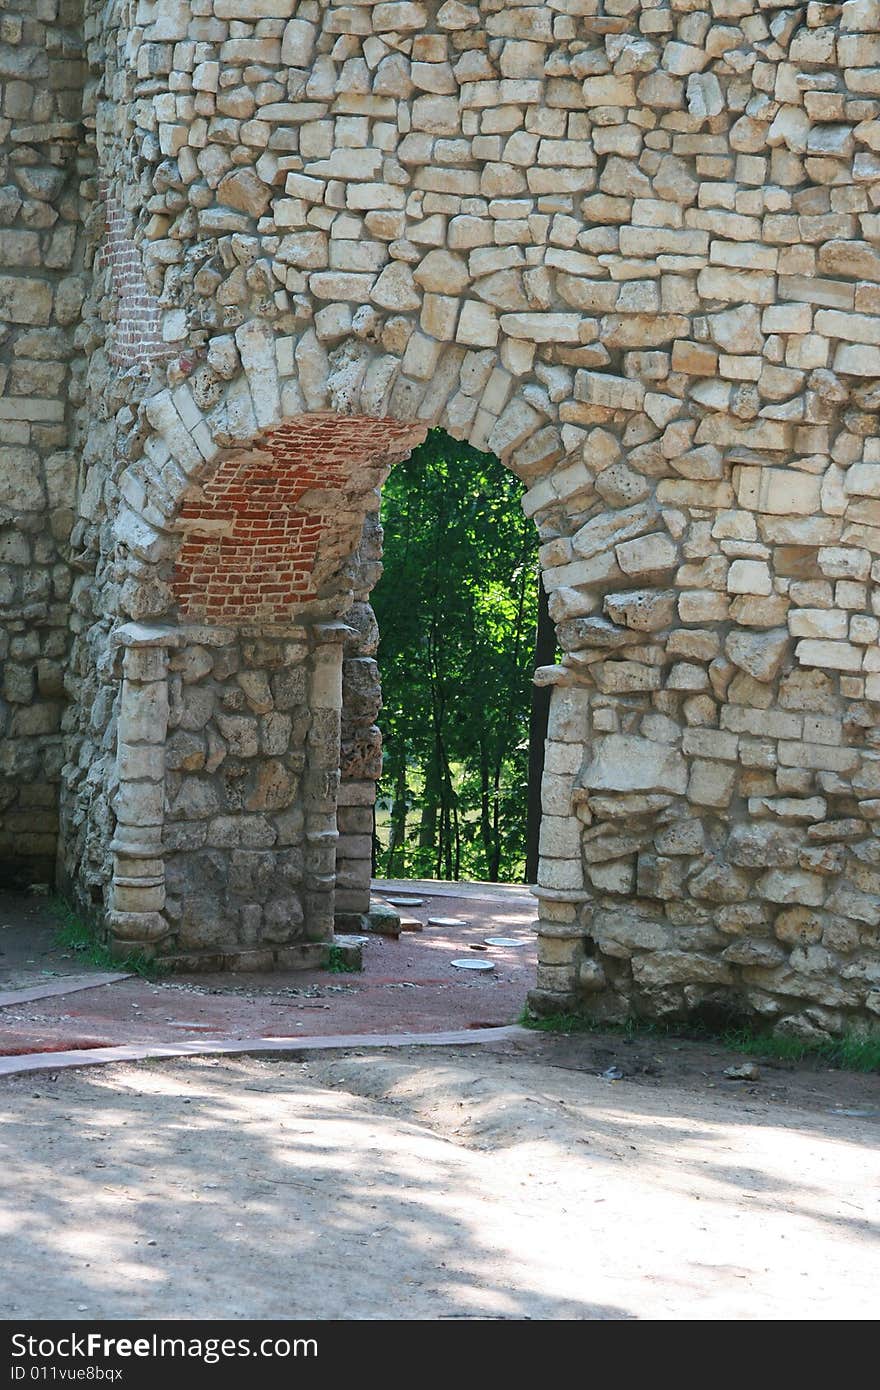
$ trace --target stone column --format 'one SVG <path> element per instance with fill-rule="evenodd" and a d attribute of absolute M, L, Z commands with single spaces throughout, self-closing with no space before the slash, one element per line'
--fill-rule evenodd
<path fill-rule="evenodd" d="M 339 925 L 361 927 L 359 918 L 370 911 L 373 834 L 373 809 L 382 768 L 382 736 L 376 722 L 381 706 L 381 687 L 379 669 L 375 656 L 378 645 L 378 629 L 372 608 L 367 600 L 360 600 L 346 615 L 346 620 L 355 630 L 356 636 L 346 643 L 343 671 L 343 697 L 341 763 L 341 781 L 339 790 L 336 911 Z"/>
<path fill-rule="evenodd" d="M 111 847 L 115 858 L 108 920 L 114 954 L 122 955 L 135 951 L 154 956 L 170 927 L 162 912 L 165 901 L 165 881 L 162 842 L 164 815 L 165 740 L 167 733 L 169 706 L 167 677 L 169 648 L 180 644 L 180 634 L 171 629 L 153 628 L 131 623 L 117 629 L 113 639 L 124 647 L 122 688 L 118 721 L 115 790 L 111 800 L 117 823 Z"/>
<path fill-rule="evenodd" d="M 536 677 L 553 684 L 542 783 L 542 817 L 540 829 L 538 883 L 534 891 L 539 902 L 537 987 L 530 996 L 531 1007 L 553 1010 L 574 1002 L 579 970 L 583 967 L 585 916 L 589 916 L 591 893 L 585 888 L 581 847 L 582 827 L 573 805 L 574 781 L 584 762 L 589 725 L 589 690 L 569 684 L 570 678 L 557 668 L 541 668 Z"/>
<path fill-rule="evenodd" d="M 306 741 L 306 764 L 303 780 L 305 842 L 304 889 L 303 899 L 306 937 L 312 941 L 329 941 L 333 938 L 338 805 L 343 645 L 351 630 L 343 623 L 315 624 L 309 695 L 311 722 Z"/>

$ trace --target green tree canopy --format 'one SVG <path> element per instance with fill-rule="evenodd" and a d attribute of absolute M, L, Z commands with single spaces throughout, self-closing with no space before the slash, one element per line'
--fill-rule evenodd
<path fill-rule="evenodd" d="M 537 605 L 537 533 L 520 508 L 521 484 L 492 456 L 433 430 L 424 444 L 391 472 L 383 492 L 382 517 L 385 533 L 385 571 L 372 597 L 381 633 L 380 660 L 383 688 L 384 771 L 380 790 L 378 871 L 388 877 L 419 876 L 505 880 L 521 879 L 524 873 L 530 688 Z"/>

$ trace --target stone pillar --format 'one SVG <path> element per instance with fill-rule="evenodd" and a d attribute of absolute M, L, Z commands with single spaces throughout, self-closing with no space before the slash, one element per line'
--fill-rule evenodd
<path fill-rule="evenodd" d="M 538 883 L 534 892 L 539 902 L 537 987 L 530 1000 L 537 1009 L 543 1001 L 552 1010 L 574 1002 L 578 971 L 583 955 L 584 929 L 582 918 L 591 895 L 585 888 L 581 850 L 582 826 L 574 811 L 573 798 L 575 778 L 581 767 L 588 727 L 590 690 L 567 684 L 555 684 L 552 689 L 542 784 L 542 815 L 539 846 Z"/>
<path fill-rule="evenodd" d="M 314 626 L 315 647 L 312 653 L 309 698 L 311 720 L 306 742 L 306 765 L 303 778 L 304 823 L 305 829 L 304 898 L 305 933 L 308 940 L 321 942 L 328 941 L 333 937 L 337 832 L 337 808 L 342 700 L 343 643 L 351 631 L 344 623 L 321 623 Z"/>
<path fill-rule="evenodd" d="M 124 647 L 115 772 L 116 789 L 111 798 L 117 824 L 111 847 L 114 855 L 113 877 L 108 918 L 114 954 L 122 955 L 135 951 L 154 956 L 170 927 L 162 912 L 165 902 L 165 878 L 162 845 L 164 810 L 165 743 L 168 724 L 168 650 L 181 640 L 173 629 L 151 628 L 132 623 L 117 629 L 113 639 Z"/>
<path fill-rule="evenodd" d="M 375 617 L 371 605 L 365 599 L 356 603 L 345 617 L 357 634 L 346 644 L 343 668 L 343 700 L 340 786 L 339 790 L 336 912 L 338 921 L 348 917 L 356 918 L 369 912 L 372 870 L 373 816 L 377 785 L 382 769 L 382 735 L 376 722 L 381 706 L 381 687 L 379 669 L 375 656 L 379 638 Z"/>

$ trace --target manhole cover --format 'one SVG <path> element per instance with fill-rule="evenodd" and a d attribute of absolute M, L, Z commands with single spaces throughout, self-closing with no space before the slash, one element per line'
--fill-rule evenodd
<path fill-rule="evenodd" d="M 451 965 L 455 968 L 485 973 L 494 971 L 494 962 L 475 959 L 457 959 L 451 961 Z"/>
<path fill-rule="evenodd" d="M 424 899 L 412 896 L 386 896 L 384 900 L 390 905 L 396 907 L 416 907 L 424 904 Z"/>
<path fill-rule="evenodd" d="M 446 928 L 454 928 L 465 927 L 469 924 L 461 919 L 450 917 L 428 917 L 428 925 Z"/>
<path fill-rule="evenodd" d="M 523 940 L 500 936 L 484 938 L 485 943 L 490 946 L 516 948 L 525 946 L 527 942 Z"/>

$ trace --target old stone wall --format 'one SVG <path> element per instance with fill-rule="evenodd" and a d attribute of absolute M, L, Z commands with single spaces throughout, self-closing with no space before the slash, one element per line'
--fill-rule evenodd
<path fill-rule="evenodd" d="M 213 953 L 222 969 L 225 953 L 232 953 L 238 968 L 285 965 L 285 947 L 300 943 L 319 927 L 332 932 L 333 906 L 326 881 L 333 873 L 333 854 L 319 853 L 321 839 L 335 828 L 320 816 L 323 782 L 338 769 L 340 707 L 319 707 L 314 686 L 315 661 L 326 653 L 311 650 L 315 632 L 293 628 L 285 633 L 211 627 L 174 652 L 170 658 L 168 738 L 165 746 L 164 823 L 165 916 L 175 931 L 165 948 L 183 957 L 189 951 L 204 963 L 206 953 Z M 342 665 L 339 643 L 327 652 L 335 669 Z M 121 905 L 117 878 L 116 906 Z"/>
<path fill-rule="evenodd" d="M 69 548 L 75 493 L 75 459 L 70 447 L 70 403 L 82 395 L 82 364 L 74 358 L 74 330 L 83 296 L 82 263 L 83 219 L 89 196 L 89 166 L 83 155 L 81 116 L 83 78 L 81 13 L 70 0 L 19 0 L 4 9 L 0 28 L 0 424 L 0 883 L 50 882 L 54 877 L 59 776 L 61 768 L 72 575 Z"/>
<path fill-rule="evenodd" d="M 79 472 L 62 836 L 67 877 L 83 899 L 103 908 L 117 937 L 167 954 L 220 951 L 226 961 L 330 939 L 332 911 L 358 912 L 365 899 L 369 812 L 378 760 L 376 642 L 368 595 L 379 569 L 378 490 L 388 469 L 435 424 L 496 454 L 522 479 L 563 657 L 537 677 L 553 687 L 541 838 L 539 1008 L 582 1007 L 606 1016 L 734 1011 L 802 1032 L 835 1031 L 880 1012 L 880 742 L 880 438 L 880 5 L 874 0 L 783 6 L 756 0 L 580 0 L 338 4 L 323 0 L 115 0 L 83 16 L 88 75 L 82 112 L 98 172 L 99 216 L 84 223 L 91 276 L 76 339 L 86 363 L 86 395 L 73 423 Z M 277 753 L 266 723 L 286 714 L 274 686 L 284 673 L 313 672 L 287 745 Z M 193 730 L 174 722 L 190 700 L 210 714 Z M 267 910 L 275 898 L 290 903 L 287 936 Z M 301 814 L 303 862 L 283 835 Z M 255 816 L 265 844 L 217 844 L 249 834 Z M 222 730 L 241 719 L 247 754 Z M 248 807 L 271 783 L 278 805 Z"/>

